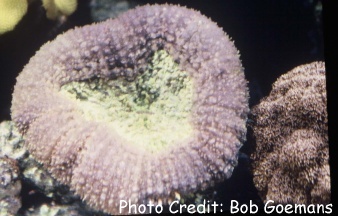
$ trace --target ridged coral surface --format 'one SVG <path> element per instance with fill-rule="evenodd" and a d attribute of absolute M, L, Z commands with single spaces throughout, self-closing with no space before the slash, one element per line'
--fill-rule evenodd
<path fill-rule="evenodd" d="M 252 156 L 253 162 L 253 168 L 254 182 L 264 201 L 272 200 L 276 203 L 294 203 L 299 204 L 326 203 L 330 203 L 330 181 L 329 154 L 327 116 L 327 103 L 325 77 L 325 67 L 324 62 L 313 62 L 313 63 L 302 65 L 297 67 L 280 77 L 273 85 L 272 90 L 269 96 L 265 98 L 251 111 L 255 122 L 253 128 L 256 144 L 255 150 Z"/>
<path fill-rule="evenodd" d="M 12 102 L 12 118 L 25 136 L 27 146 L 32 154 L 47 167 L 54 177 L 69 185 L 91 205 L 106 212 L 117 214 L 120 199 L 129 200 L 137 204 L 146 203 L 150 200 L 157 202 L 167 203 L 177 197 L 177 193 L 184 194 L 208 187 L 231 176 L 234 167 L 237 163 L 237 154 L 246 134 L 246 122 L 248 110 L 248 95 L 246 83 L 238 52 L 233 43 L 225 33 L 213 22 L 196 11 L 177 6 L 167 5 L 142 6 L 124 13 L 116 19 L 68 31 L 42 47 L 25 67 L 17 79 Z M 187 132 L 183 135 L 179 135 L 182 130 Z M 147 138 L 134 139 L 143 136 Z"/>

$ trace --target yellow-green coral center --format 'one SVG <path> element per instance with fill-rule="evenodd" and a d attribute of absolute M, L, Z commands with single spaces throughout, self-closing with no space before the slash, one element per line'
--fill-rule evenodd
<path fill-rule="evenodd" d="M 61 91 L 73 100 L 77 102 L 79 108 L 83 113 L 87 120 L 99 122 L 104 122 L 111 126 L 124 140 L 153 152 L 160 151 L 171 145 L 182 141 L 190 136 L 192 132 L 192 126 L 190 120 L 193 92 L 193 84 L 191 79 L 187 73 L 179 69 L 179 67 L 168 53 L 162 50 L 155 53 L 145 72 L 137 76 L 134 81 L 128 81 L 122 77 L 114 80 L 95 79 L 77 82 L 72 82 L 62 86 Z"/>

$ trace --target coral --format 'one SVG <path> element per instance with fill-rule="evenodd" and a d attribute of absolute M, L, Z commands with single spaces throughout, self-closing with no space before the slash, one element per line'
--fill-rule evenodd
<path fill-rule="evenodd" d="M 13 122 L 5 121 L 0 124 L 0 157 L 4 157 L 16 160 L 23 173 L 23 177 L 24 177 L 26 181 L 32 182 L 35 186 L 48 195 L 51 196 L 53 191 L 56 184 L 52 177 L 45 171 L 41 167 L 28 153 L 26 148 L 24 146 L 24 141 L 21 134 L 15 126 Z"/>
<path fill-rule="evenodd" d="M 0 171 L 0 177 L 3 177 L 7 189 L 4 191 L 0 190 L 0 215 L 9 215 L 9 212 L 14 212 L 21 206 L 19 196 L 20 189 L 15 189 L 22 185 L 19 182 L 19 176 L 22 177 L 21 180 L 27 187 L 33 188 L 36 192 L 41 193 L 55 201 L 53 208 L 55 209 L 60 208 L 72 211 L 72 209 L 84 209 L 80 199 L 70 191 L 68 187 L 59 183 L 44 169 L 42 165 L 35 161 L 33 157 L 29 155 L 24 145 L 24 140 L 12 121 L 0 122 L 0 161 L 6 162 L 2 168 L 6 168 L 2 171 Z M 93 210 L 87 209 L 83 211 L 89 213 Z M 73 205 L 75 203 L 82 205 L 77 207 Z M 16 194 L 12 191 L 17 191 L 17 196 L 13 196 Z M 34 215 L 41 215 L 35 212 Z M 84 212 L 79 215 L 86 215 Z M 14 184 L 9 184 L 10 181 Z M 8 185 L 14 185 L 9 187 Z M 4 197 L 1 195 L 7 195 Z M 64 205 L 63 207 L 60 203 Z"/>
<path fill-rule="evenodd" d="M 1 10 L 0 17 L 0 35 L 9 31 L 13 30 L 18 23 L 26 13 L 27 12 L 28 4 L 27 0 L 1 0 L 0 3 L 0 12 Z"/>
<path fill-rule="evenodd" d="M 83 205 L 84 204 L 80 205 L 76 202 L 75 203 L 71 203 L 67 205 L 59 205 L 54 203 L 52 204 L 44 204 L 40 206 L 32 208 L 25 212 L 25 216 L 94 216 L 92 215 L 99 216 L 108 216 L 104 214 L 99 212 L 94 212 L 88 209 Z"/>
<path fill-rule="evenodd" d="M 8 157 L 17 160 L 21 160 L 27 156 L 27 151 L 23 146 L 23 141 L 24 143 L 22 136 L 18 130 L 14 125 L 13 122 L 7 121 L 5 121 L 0 123 L 0 157 Z"/>
<path fill-rule="evenodd" d="M 47 197 L 51 198 L 65 204 L 74 202 L 79 200 L 79 197 L 70 192 L 68 187 L 59 183 L 52 177 L 50 173 L 45 170 L 43 166 L 34 160 L 30 154 L 23 162 L 19 163 L 21 170 L 22 168 L 22 173 L 23 179 L 26 184 L 34 188 L 36 192 L 42 193 Z"/>
<path fill-rule="evenodd" d="M 302 203 L 306 204 L 315 203 L 326 203 L 330 202 L 330 179 L 328 145 L 328 131 L 327 124 L 325 70 L 324 62 L 313 62 L 313 63 L 302 65 L 281 76 L 273 85 L 270 95 L 262 100 L 257 106 L 252 109 L 253 126 L 253 130 L 256 141 L 255 152 L 252 154 L 254 182 L 263 200 L 273 200 L 277 203 Z"/>
<path fill-rule="evenodd" d="M 8 157 L 18 162 L 19 169 L 15 166 L 11 166 L 12 169 L 7 169 L 7 172 L 14 172 L 16 177 L 17 175 L 23 176 L 21 180 L 25 187 L 29 187 L 34 193 L 31 195 L 25 194 L 21 194 L 23 197 L 28 196 L 33 196 L 37 193 L 47 197 L 53 201 L 52 204 L 46 203 L 39 204 L 34 202 L 34 206 L 20 211 L 25 213 L 23 215 L 59 215 L 104 215 L 99 212 L 93 210 L 86 206 L 81 201 L 78 196 L 74 195 L 66 186 L 59 183 L 46 171 L 42 165 L 35 161 L 33 157 L 29 155 L 24 145 L 24 140 L 12 121 L 6 121 L 0 123 L 0 157 Z M 1 193 L 8 195 L 5 199 L 0 201 L 0 215 L 9 215 L 9 212 L 13 212 L 16 211 L 20 204 L 20 200 L 18 196 L 13 196 L 7 191 Z M 210 191 L 206 191 L 189 194 L 184 198 L 180 198 L 180 202 L 185 203 L 193 203 L 197 205 L 203 203 L 203 199 L 212 200 L 215 192 L 214 190 Z M 20 168 L 21 173 L 17 174 Z"/>
<path fill-rule="evenodd" d="M 16 160 L 10 158 L 4 157 L 0 157 L 0 215 L 15 215 L 21 206 L 21 202 L 20 199 L 19 194 L 21 190 L 21 183 L 19 179 L 19 168 Z"/>
<path fill-rule="evenodd" d="M 46 10 L 46 15 L 48 19 L 54 20 L 64 15 L 64 16 L 68 16 L 72 14 L 76 10 L 77 6 L 77 0 L 42 0 L 43 6 Z"/>
<path fill-rule="evenodd" d="M 209 187 L 218 182 L 230 177 L 237 162 L 238 151 L 245 139 L 248 108 L 248 98 L 247 85 L 237 49 L 227 35 L 214 23 L 198 12 L 178 6 L 166 5 L 147 5 L 124 13 L 116 19 L 68 31 L 42 47 L 24 68 L 18 77 L 14 90 L 11 110 L 13 120 L 25 137 L 26 144 L 31 154 L 47 168 L 57 180 L 68 185 L 90 205 L 109 213 L 118 214 L 119 199 L 130 199 L 132 203 L 141 204 L 150 201 L 166 204 L 179 196 Z"/>

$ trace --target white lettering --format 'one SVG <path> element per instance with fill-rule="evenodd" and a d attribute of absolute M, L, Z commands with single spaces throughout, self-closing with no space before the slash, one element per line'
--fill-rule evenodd
<path fill-rule="evenodd" d="M 177 210 L 173 211 L 172 208 L 174 204 L 178 204 L 180 202 L 177 200 L 175 201 L 174 201 L 170 204 L 169 209 L 170 213 L 175 214 L 179 211 Z"/>
<path fill-rule="evenodd" d="M 163 206 L 161 205 L 156 205 L 155 210 L 156 213 L 158 214 L 162 213 L 163 210 Z M 151 211 L 150 209 L 150 213 L 151 215 Z M 160 208 L 160 210 L 157 209 Z"/>
<path fill-rule="evenodd" d="M 292 205 L 291 204 L 287 204 L 285 207 L 285 213 L 289 214 L 293 213 L 292 209 Z"/>
<path fill-rule="evenodd" d="M 270 200 L 268 200 L 265 205 L 264 208 L 264 212 L 268 214 L 272 213 L 274 210 L 274 206 L 269 206 L 269 203 L 274 203 L 274 201 Z"/>
<path fill-rule="evenodd" d="M 144 214 L 146 210 L 146 206 L 143 204 L 142 204 L 138 206 L 138 213 Z"/>
<path fill-rule="evenodd" d="M 250 200 L 250 214 L 254 214 L 258 212 L 258 206 L 257 205 L 252 203 L 252 200 Z M 254 207 L 255 210 L 253 210 Z"/>
<path fill-rule="evenodd" d="M 205 214 L 205 203 L 206 205 L 205 201 L 204 199 L 203 204 L 202 203 L 198 205 L 197 206 L 197 212 L 200 214 Z"/>
<path fill-rule="evenodd" d="M 276 212 L 279 214 L 281 214 L 283 211 L 284 210 L 283 205 L 279 204 L 275 207 Z"/>
<path fill-rule="evenodd" d="M 332 212 L 332 204 L 329 204 L 325 206 L 325 207 L 327 211 L 324 212 L 327 214 L 331 214 Z"/>
<path fill-rule="evenodd" d="M 131 204 L 130 200 L 128 200 L 129 210 L 128 208 L 128 213 L 131 214 L 137 214 L 137 208 L 136 204 Z M 132 213 L 132 209 L 134 209 L 134 213 Z"/>
<path fill-rule="evenodd" d="M 126 207 L 127 207 L 127 202 L 124 200 L 120 200 L 119 211 L 119 213 L 122 213 L 122 209 Z M 122 203 L 125 203 L 124 207 L 123 205 L 122 207 Z"/>
<path fill-rule="evenodd" d="M 195 207 L 195 205 L 192 204 L 188 205 L 188 206 L 187 210 L 189 214 L 192 214 L 196 212 Z"/>
<path fill-rule="evenodd" d="M 295 213 L 299 213 L 299 214 L 306 213 L 306 205 L 304 204 L 295 204 Z M 299 209 L 299 212 L 298 211 Z"/>
<path fill-rule="evenodd" d="M 245 204 L 244 204 L 240 206 L 240 211 L 243 215 L 244 214 L 248 211 L 248 206 Z"/>
<path fill-rule="evenodd" d="M 230 213 L 233 214 L 237 213 L 239 210 L 238 205 L 239 203 L 235 200 L 231 200 Z M 237 205 L 233 206 L 234 202 L 236 204 Z M 233 210 L 235 207 L 235 211 Z"/>

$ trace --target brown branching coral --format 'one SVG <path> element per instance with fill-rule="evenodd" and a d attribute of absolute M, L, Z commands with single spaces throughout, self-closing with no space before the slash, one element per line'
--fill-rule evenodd
<path fill-rule="evenodd" d="M 24 134 L 29 151 L 59 180 L 69 185 L 91 205 L 106 212 L 117 214 L 120 200 L 130 199 L 131 203 L 140 204 L 152 201 L 156 203 L 167 203 L 183 194 L 208 187 L 231 176 L 233 169 L 237 162 L 237 153 L 245 138 L 248 107 L 248 95 L 246 83 L 238 52 L 233 43 L 217 25 L 198 12 L 178 6 L 167 5 L 142 6 L 121 15 L 117 19 L 68 31 L 51 42 L 44 45 L 29 62 L 17 79 L 12 102 L 12 118 Z"/>
<path fill-rule="evenodd" d="M 256 141 L 255 150 L 252 156 L 253 162 L 253 168 L 254 182 L 262 197 L 265 201 L 272 200 L 278 203 L 295 203 L 299 204 L 322 203 L 326 203 L 330 202 L 330 173 L 329 166 L 327 112 L 326 107 L 327 101 L 326 97 L 325 68 L 324 62 L 313 62 L 313 63 L 302 65 L 281 76 L 273 85 L 270 95 L 262 100 L 252 111 L 252 116 L 254 121 L 253 130 Z"/>

